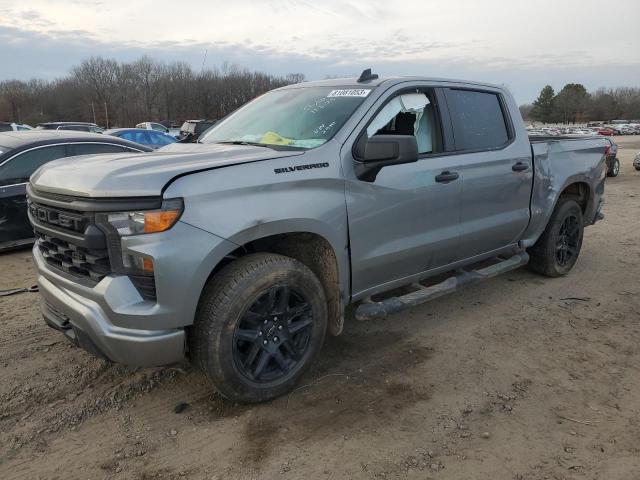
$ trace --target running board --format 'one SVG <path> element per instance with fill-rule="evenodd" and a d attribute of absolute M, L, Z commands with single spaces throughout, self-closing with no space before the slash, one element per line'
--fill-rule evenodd
<path fill-rule="evenodd" d="M 427 302 L 455 291 L 463 286 L 496 276 L 505 272 L 519 268 L 527 264 L 530 256 L 524 251 L 516 255 L 481 269 L 468 271 L 458 270 L 456 274 L 440 283 L 427 287 L 420 284 L 413 284 L 418 290 L 401 296 L 389 298 L 379 302 L 365 301 L 358 306 L 355 315 L 356 319 L 361 321 L 385 318 L 389 315 Z"/>

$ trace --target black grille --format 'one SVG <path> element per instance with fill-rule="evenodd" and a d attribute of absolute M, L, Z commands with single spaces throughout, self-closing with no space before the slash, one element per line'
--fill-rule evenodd
<path fill-rule="evenodd" d="M 156 300 L 156 291 L 155 280 L 154 276 L 138 275 L 129 275 L 130 280 L 139 292 L 142 297 L 148 300 Z"/>
<path fill-rule="evenodd" d="M 84 248 L 73 244 L 61 239 L 40 232 L 36 230 L 37 244 L 39 249 L 48 265 L 67 273 L 75 277 L 86 279 L 96 283 L 109 274 L 111 270 L 108 253 L 106 249 L 97 250 Z"/>
<path fill-rule="evenodd" d="M 154 275 L 140 275 L 136 272 L 128 271 L 122 265 L 122 255 L 119 238 L 115 232 L 108 235 L 104 232 L 111 232 L 110 226 L 104 223 L 99 214 L 49 205 L 46 201 L 39 203 L 28 196 L 28 208 L 29 218 L 34 228 L 37 246 L 48 266 L 62 272 L 73 279 L 89 285 L 94 285 L 111 273 L 126 274 L 143 297 L 148 300 L 156 300 L 156 289 Z"/>

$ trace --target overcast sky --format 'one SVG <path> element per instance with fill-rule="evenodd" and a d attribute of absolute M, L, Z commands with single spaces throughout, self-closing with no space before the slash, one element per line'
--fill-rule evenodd
<path fill-rule="evenodd" d="M 73 65 L 94 54 L 126 61 L 146 53 L 160 60 L 184 59 L 199 69 L 207 50 L 206 65 L 212 67 L 225 61 L 275 74 L 304 73 L 308 79 L 357 74 L 366 66 L 383 75 L 424 75 L 486 81 L 508 85 L 520 103 L 532 101 L 546 82 L 558 89 L 568 82 L 584 83 L 590 91 L 601 86 L 640 86 L 640 56 L 639 39 L 640 0 L 554 0 L 401 0 L 233 0 L 229 1 L 201 0 L 0 0 L 0 79 L 64 76 Z"/>

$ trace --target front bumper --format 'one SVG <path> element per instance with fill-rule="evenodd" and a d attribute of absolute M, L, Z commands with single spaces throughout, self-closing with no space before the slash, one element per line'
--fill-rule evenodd
<path fill-rule="evenodd" d="M 104 310 L 96 303 L 60 286 L 55 285 L 41 274 L 38 278 L 39 289 L 42 297 L 42 313 L 47 324 L 63 333 L 71 342 L 97 356 L 119 363 L 137 366 L 156 366 L 178 362 L 184 358 L 185 348 L 185 329 L 157 330 L 143 330 L 118 327 L 110 323 Z"/>
<path fill-rule="evenodd" d="M 65 334 L 73 343 L 95 354 L 116 362 L 134 366 L 156 366 L 174 363 L 185 358 L 185 327 L 192 324 L 201 291 L 215 265 L 236 246 L 228 241 L 179 221 L 173 228 L 164 233 L 135 236 L 122 239 L 123 251 L 139 253 L 154 259 L 157 301 L 143 299 L 127 275 L 109 274 L 94 286 L 84 285 L 70 278 L 47 264 L 37 245 L 33 248 L 33 257 L 38 273 L 38 282 L 43 302 L 42 310 L 46 323 Z"/>

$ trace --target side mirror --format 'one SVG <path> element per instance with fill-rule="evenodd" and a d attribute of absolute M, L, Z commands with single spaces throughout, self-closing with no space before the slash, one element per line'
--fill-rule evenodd
<path fill-rule="evenodd" d="M 365 145 L 361 145 L 359 149 L 362 154 L 362 158 L 356 163 L 355 168 L 356 174 L 361 180 L 368 181 L 374 181 L 380 169 L 386 166 L 402 164 L 414 162 L 418 160 L 418 145 L 415 137 L 411 135 L 376 135 L 370 138 L 363 137 L 362 141 Z"/>

